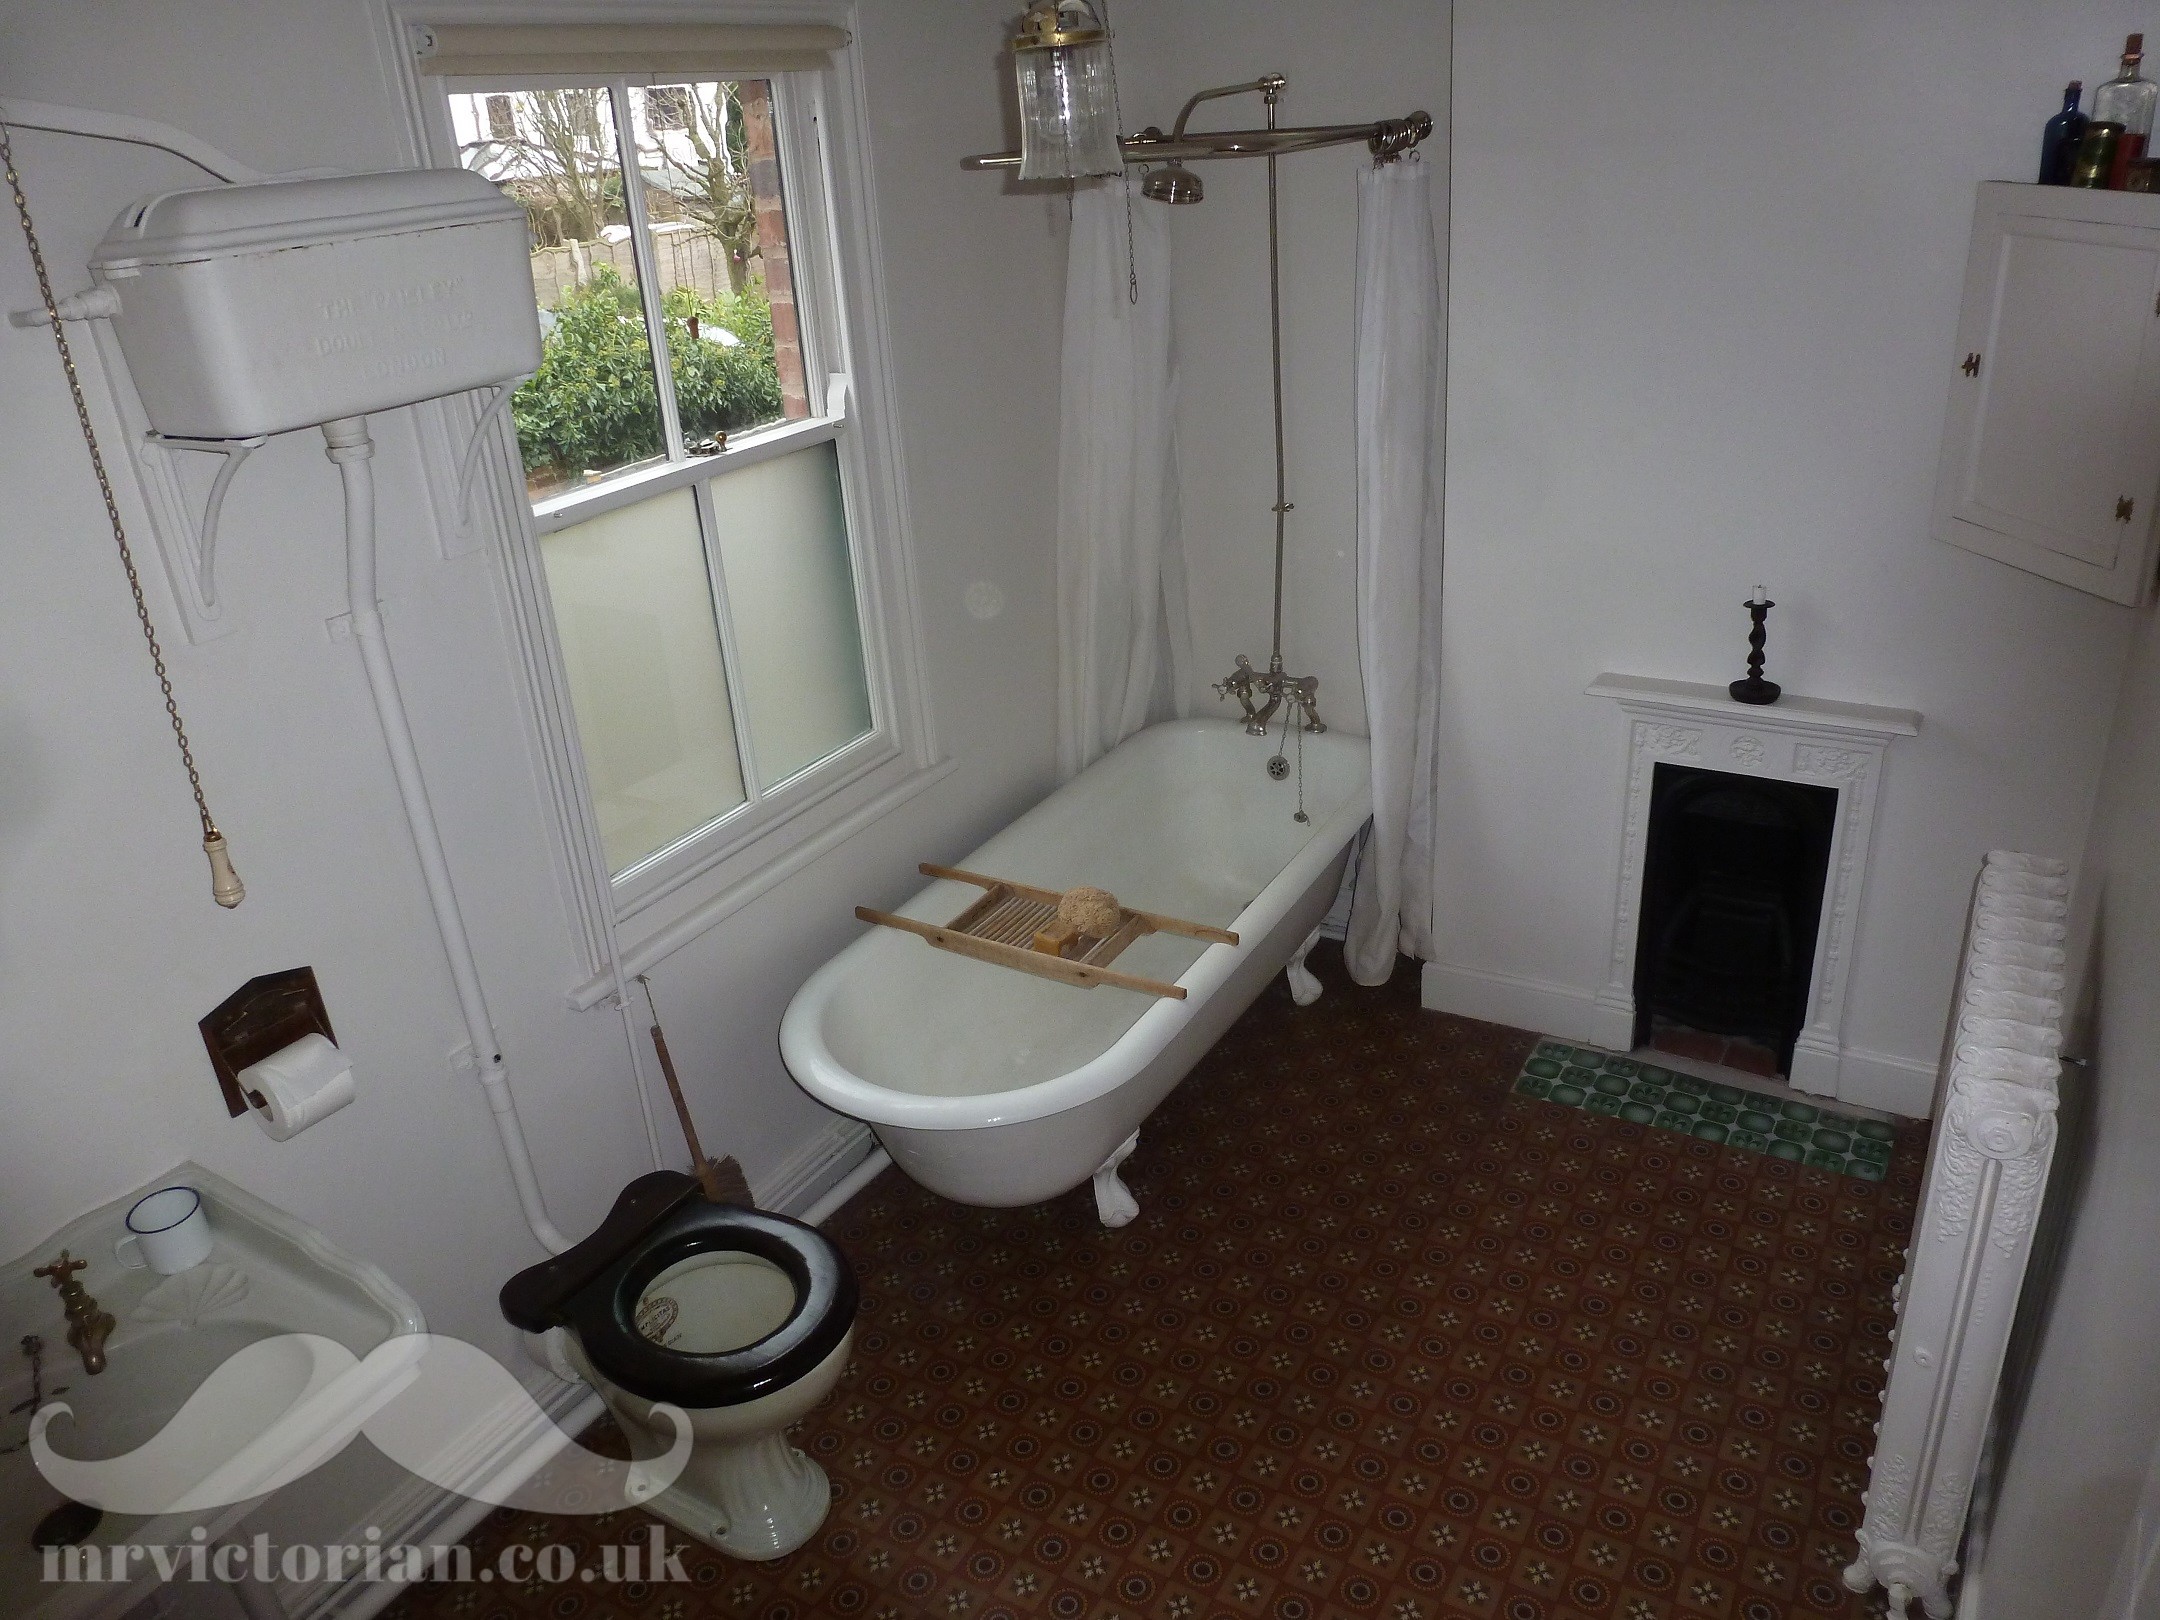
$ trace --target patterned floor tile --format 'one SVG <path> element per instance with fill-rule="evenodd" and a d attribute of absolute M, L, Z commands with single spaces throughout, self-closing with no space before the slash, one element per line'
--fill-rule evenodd
<path fill-rule="evenodd" d="M 1888 1175 L 1896 1140 L 1895 1128 L 1883 1122 L 1841 1115 L 1827 1108 L 1706 1080 L 1650 1062 L 1546 1038 L 1538 1041 L 1514 1083 L 1521 1094 L 1813 1168 L 1880 1182 Z"/>
<path fill-rule="evenodd" d="M 1333 953 L 1315 954 L 1329 993 L 1305 1010 L 1273 986 L 1148 1123 L 1127 1173 L 1143 1212 L 1129 1227 L 1106 1232 L 1085 1189 L 1038 1208 L 998 1211 L 954 1206 L 888 1171 L 827 1226 L 856 1263 L 864 1293 L 854 1360 L 838 1392 L 796 1435 L 832 1476 L 834 1509 L 813 1542 L 782 1561 L 748 1566 L 690 1546 L 684 1583 L 425 1587 L 402 1599 L 395 1616 L 808 1620 L 823 1616 L 1195 1620 L 1762 1620 L 1880 1613 L 1837 1579 L 1853 1548 L 1896 1280 L 1912 1221 L 1926 1128 L 1898 1131 L 1877 1179 L 1771 1152 L 1708 1139 L 1619 1112 L 1564 1106 L 1517 1088 L 1538 1036 L 1419 1010 L 1414 972 L 1377 991 L 1348 986 Z M 624 1541 L 650 1527 L 627 1511 L 598 1521 L 493 1514 L 471 1542 L 482 1562 L 510 1543 Z M 1671 1080 L 1665 1098 L 1719 1102 Z"/>

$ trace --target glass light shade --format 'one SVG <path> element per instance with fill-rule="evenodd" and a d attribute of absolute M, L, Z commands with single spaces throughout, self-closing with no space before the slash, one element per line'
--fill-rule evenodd
<path fill-rule="evenodd" d="M 1119 174 L 1124 168 L 1116 122 L 1114 87 L 1108 37 L 1099 33 L 1083 42 L 1052 46 L 1019 44 L 1014 53 L 1021 119 L 1022 153 L 1019 178 L 1025 181 L 1071 179 Z"/>

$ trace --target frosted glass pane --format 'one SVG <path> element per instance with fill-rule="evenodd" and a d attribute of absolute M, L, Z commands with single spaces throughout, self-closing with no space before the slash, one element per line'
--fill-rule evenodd
<path fill-rule="evenodd" d="M 541 549 L 608 866 L 614 873 L 667 846 L 744 802 L 745 795 L 695 498 L 690 490 L 677 490 L 544 536 Z"/>
<path fill-rule="evenodd" d="M 872 722 L 835 445 L 827 443 L 713 478 L 710 488 L 756 770 L 767 788 L 870 731 Z"/>

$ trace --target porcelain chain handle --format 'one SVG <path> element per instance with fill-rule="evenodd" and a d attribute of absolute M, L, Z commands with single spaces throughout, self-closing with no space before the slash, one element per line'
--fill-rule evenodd
<path fill-rule="evenodd" d="M 229 909 L 237 907 L 245 897 L 245 887 L 230 858 L 227 843 L 222 835 L 204 838 L 203 847 L 211 868 L 213 898 L 219 906 Z"/>

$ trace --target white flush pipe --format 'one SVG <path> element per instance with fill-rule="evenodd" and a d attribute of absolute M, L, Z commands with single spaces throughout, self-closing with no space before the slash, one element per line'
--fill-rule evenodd
<path fill-rule="evenodd" d="M 573 1245 L 548 1216 L 508 1082 L 503 1056 L 489 1015 L 387 645 L 378 602 L 371 442 L 364 418 L 339 419 L 322 425 L 329 458 L 338 466 L 343 484 L 351 622 L 473 1051 L 475 1067 L 487 1099 L 526 1221 L 537 1241 L 551 1253 L 562 1253 Z"/>

